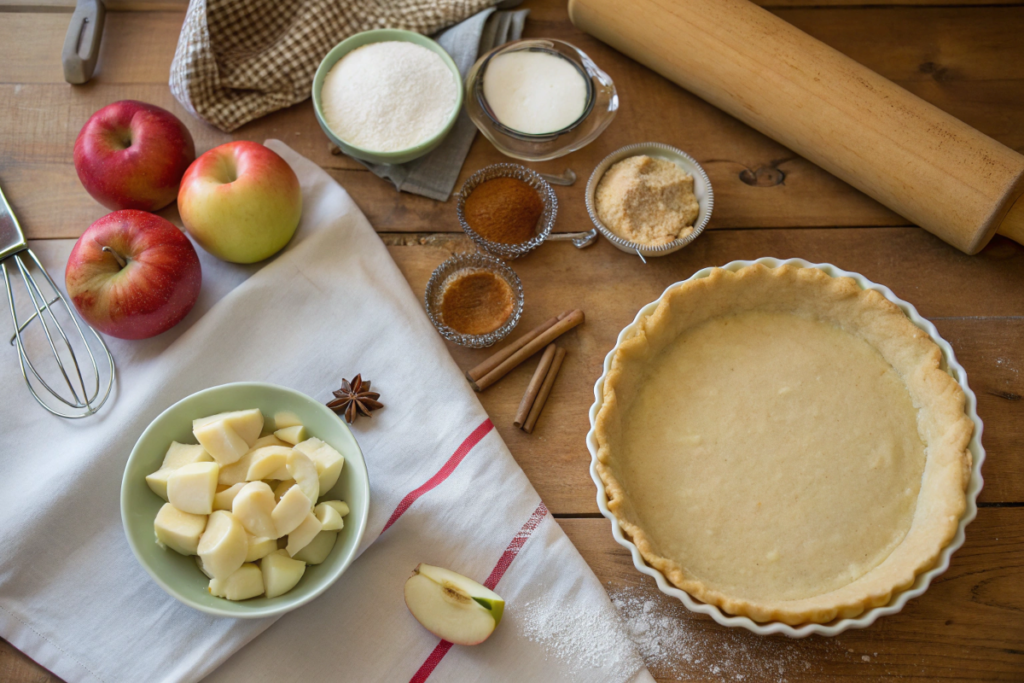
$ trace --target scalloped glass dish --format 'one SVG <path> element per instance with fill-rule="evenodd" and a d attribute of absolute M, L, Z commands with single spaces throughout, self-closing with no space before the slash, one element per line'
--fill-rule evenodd
<path fill-rule="evenodd" d="M 524 302 L 524 295 L 521 281 L 516 273 L 507 265 L 498 259 L 486 253 L 476 252 L 451 257 L 436 268 L 427 284 L 424 296 L 424 303 L 429 319 L 441 335 L 446 339 L 460 345 L 471 348 L 486 348 L 505 338 L 517 325 L 521 316 Z M 442 304 L 446 287 L 456 276 L 479 271 L 486 271 L 502 279 L 511 288 L 513 310 L 502 326 L 492 332 L 477 335 L 463 333 L 448 326 L 443 322 Z"/>
<path fill-rule="evenodd" d="M 480 131 L 499 151 L 513 158 L 529 161 L 540 161 L 553 159 L 580 149 L 594 140 L 609 126 L 619 108 L 618 96 L 612 80 L 583 52 L 567 42 L 551 39 L 530 39 L 510 42 L 496 48 L 479 58 L 467 75 L 465 81 L 465 108 L 470 118 Z M 565 129 L 543 134 L 528 134 L 508 128 L 499 122 L 492 112 L 483 93 L 483 82 L 489 61 L 497 55 L 521 50 L 539 51 L 553 53 L 570 61 L 587 78 L 588 100 L 582 116 Z"/>
<path fill-rule="evenodd" d="M 874 623 L 879 617 L 901 611 L 908 601 L 924 593 L 933 579 L 948 568 L 952 554 L 964 544 L 966 526 L 977 516 L 977 497 L 983 485 L 981 470 L 985 457 L 985 451 L 981 444 L 983 425 L 977 414 L 975 393 L 968 387 L 966 373 L 955 357 L 952 347 L 940 336 L 932 323 L 921 316 L 912 305 L 896 297 L 890 289 L 872 282 L 860 275 L 842 270 L 830 264 L 815 264 L 799 259 L 762 258 L 752 261 L 732 261 L 721 268 L 734 271 L 756 263 L 772 268 L 788 265 L 818 269 L 833 277 L 848 277 L 854 279 L 862 289 L 874 290 L 898 306 L 916 326 L 925 331 L 940 348 L 947 371 L 961 385 L 966 397 L 965 412 L 974 424 L 974 432 L 969 445 L 973 460 L 970 480 L 966 492 L 967 506 L 953 539 L 942 551 L 935 566 L 917 576 L 915 583 L 908 589 L 896 594 L 888 604 L 867 610 L 856 618 L 837 619 L 825 624 L 810 623 L 792 626 L 779 622 L 758 623 L 747 617 L 727 614 L 715 606 L 699 601 L 670 583 L 663 574 L 646 563 L 635 544 L 625 535 L 617 519 L 609 509 L 605 486 L 597 471 L 597 446 L 594 423 L 603 402 L 604 383 L 618 345 L 636 333 L 638 323 L 652 313 L 664 296 L 640 309 L 633 322 L 619 333 L 615 347 L 606 356 L 602 375 L 595 385 L 595 401 L 590 410 L 591 428 L 587 436 L 587 444 L 592 457 L 590 472 L 597 487 L 597 504 L 603 515 L 611 521 L 613 536 L 618 543 L 629 550 L 637 570 L 653 578 L 661 591 L 680 600 L 689 610 L 707 615 L 723 626 L 744 628 L 760 635 L 782 634 L 794 638 L 802 638 L 814 634 L 832 637 L 852 628 L 864 628 Z M 688 279 L 706 278 L 712 269 L 704 268 Z M 676 283 L 667 288 L 666 292 L 681 284 Z"/>

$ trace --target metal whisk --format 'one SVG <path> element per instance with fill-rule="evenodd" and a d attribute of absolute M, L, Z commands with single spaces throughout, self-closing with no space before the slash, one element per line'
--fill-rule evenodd
<path fill-rule="evenodd" d="M 0 263 L 15 331 L 9 343 L 17 348 L 22 373 L 33 397 L 45 409 L 57 416 L 74 419 L 92 415 L 105 403 L 112 389 L 115 373 L 113 358 L 103 340 L 95 330 L 85 324 L 94 339 L 90 340 L 74 312 L 28 244 L 23 232 L 6 198 L 0 188 Z M 52 355 L 34 362 L 27 349 L 33 346 L 48 347 Z M 19 276 L 28 297 L 15 297 L 15 286 Z M 22 323 L 19 319 L 19 310 L 32 313 Z M 79 355 L 86 353 L 90 364 L 79 363 Z M 69 335 L 65 328 L 69 321 L 75 327 Z M 102 361 L 105 355 L 106 364 L 97 363 L 97 354 Z M 42 274 L 42 283 L 33 273 Z M 62 380 L 67 392 L 59 385 Z"/>

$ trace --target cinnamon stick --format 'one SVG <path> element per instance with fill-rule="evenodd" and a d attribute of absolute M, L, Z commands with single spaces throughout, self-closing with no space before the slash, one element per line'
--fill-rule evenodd
<path fill-rule="evenodd" d="M 566 352 L 564 348 L 558 348 L 543 383 L 530 411 L 526 421 L 522 428 L 526 433 L 531 434 L 550 394 L 553 385 L 556 379 L 565 356 Z"/>
<path fill-rule="evenodd" d="M 514 419 L 513 425 L 517 428 L 522 427 L 527 418 L 550 367 L 556 352 L 556 346 L 552 343 L 547 346 L 524 394 Z"/>
<path fill-rule="evenodd" d="M 539 326 L 529 331 L 467 372 L 466 376 L 471 382 L 475 382 L 495 368 L 521 348 L 571 313 L 571 311 L 565 311 L 558 316 L 550 318 Z"/>
<path fill-rule="evenodd" d="M 482 391 L 489 387 L 538 351 L 549 344 L 567 331 L 582 323 L 586 319 L 582 310 L 576 309 L 549 328 L 527 343 L 493 369 L 472 384 L 476 391 Z"/>

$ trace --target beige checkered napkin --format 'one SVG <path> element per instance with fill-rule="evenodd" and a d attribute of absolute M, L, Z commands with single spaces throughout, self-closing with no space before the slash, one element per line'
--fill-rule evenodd
<path fill-rule="evenodd" d="M 309 98 L 314 74 L 323 56 L 338 42 L 356 33 L 375 28 L 401 28 L 429 35 L 493 5 L 496 0 L 191 0 L 171 67 L 170 86 L 173 95 L 192 113 L 227 133 L 254 119 Z"/>

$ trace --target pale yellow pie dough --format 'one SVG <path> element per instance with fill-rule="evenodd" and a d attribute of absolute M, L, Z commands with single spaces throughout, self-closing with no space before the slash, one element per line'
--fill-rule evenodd
<path fill-rule="evenodd" d="M 818 269 L 754 266 L 733 272 L 717 269 L 708 277 L 687 282 L 671 290 L 635 334 L 617 348 L 604 387 L 603 405 L 597 416 L 598 470 L 608 490 L 609 506 L 648 562 L 693 597 L 759 621 L 826 622 L 884 604 L 931 566 L 954 535 L 965 506 L 971 459 L 966 447 L 974 426 L 964 412 L 963 390 L 941 367 L 940 349 L 892 303 L 848 278 L 833 278 Z"/>

